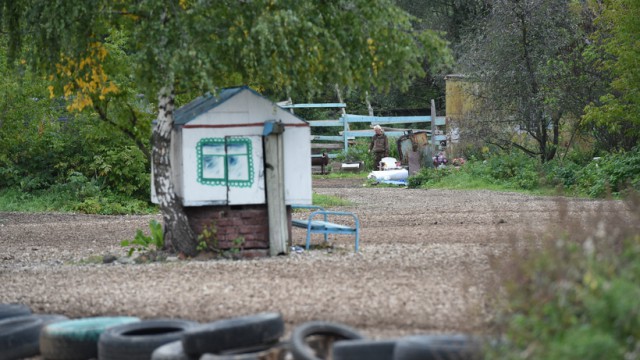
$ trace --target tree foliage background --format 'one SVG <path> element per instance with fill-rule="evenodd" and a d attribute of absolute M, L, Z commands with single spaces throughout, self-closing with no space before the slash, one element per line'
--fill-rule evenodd
<path fill-rule="evenodd" d="M 435 99 L 440 116 L 445 110 L 445 74 L 462 73 L 480 86 L 475 94 L 478 106 L 472 120 L 461 129 L 464 142 L 455 155 L 483 158 L 489 148 L 523 152 L 543 162 L 562 163 L 565 181 L 573 165 L 584 166 L 591 158 L 636 149 L 640 135 L 638 40 L 640 36 L 639 4 L 632 0 L 534 0 L 344 1 L 322 2 L 298 1 L 144 1 L 20 1 L 0 0 L 0 62 L 3 81 L 0 92 L 0 187 L 28 192 L 45 190 L 54 185 L 84 183 L 83 201 L 97 201 L 97 194 L 104 191 L 148 201 L 152 121 L 157 115 L 157 91 L 171 79 L 177 107 L 205 91 L 246 83 L 275 100 L 335 102 L 337 84 L 351 113 L 367 113 L 369 103 L 376 115 L 408 115 L 428 113 L 430 99 Z M 339 113 L 300 113 L 311 118 L 338 117 Z"/>

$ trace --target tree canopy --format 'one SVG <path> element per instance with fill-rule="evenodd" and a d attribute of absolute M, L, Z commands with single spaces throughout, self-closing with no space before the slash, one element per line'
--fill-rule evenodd
<path fill-rule="evenodd" d="M 593 34 L 594 43 L 586 55 L 595 58 L 604 77 L 608 78 L 608 88 L 600 98 L 587 105 L 585 117 L 589 124 L 594 125 L 599 131 L 595 136 L 619 134 L 613 137 L 613 141 L 606 141 L 610 148 L 629 150 L 638 144 L 640 137 L 640 69 L 638 62 L 640 52 L 640 2 L 631 0 L 610 0 L 603 3 L 601 14 L 597 20 L 598 31 Z"/>

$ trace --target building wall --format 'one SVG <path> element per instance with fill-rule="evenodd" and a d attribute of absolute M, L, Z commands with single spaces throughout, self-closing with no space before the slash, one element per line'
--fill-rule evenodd
<path fill-rule="evenodd" d="M 267 205 L 240 205 L 238 206 L 209 206 L 185 207 L 185 211 L 189 219 L 190 225 L 196 235 L 201 234 L 206 227 L 215 226 L 217 233 L 218 245 L 220 250 L 228 250 L 238 247 L 233 241 L 241 236 L 244 240 L 241 253 L 241 257 L 263 257 L 269 255 L 269 233 Z M 288 206 L 287 215 L 289 224 L 291 223 L 291 210 Z M 291 239 L 291 227 L 289 226 L 289 239 Z"/>
<path fill-rule="evenodd" d="M 307 123 L 262 97 L 247 90 L 240 93 L 207 112 L 200 114 L 182 127 L 182 153 L 177 159 L 182 162 L 182 166 L 174 168 L 176 175 L 182 177 L 181 191 L 183 203 L 187 206 L 258 204 L 265 204 L 264 185 L 264 171 L 262 167 L 263 157 L 261 145 L 253 147 L 257 151 L 254 166 L 256 178 L 254 184 L 259 184 L 259 189 L 229 188 L 229 193 L 224 186 L 212 186 L 199 183 L 197 177 L 197 159 L 195 145 L 203 138 L 218 138 L 226 136 L 262 136 L 265 122 L 271 120 L 282 121 L 285 125 L 283 136 L 284 149 L 285 199 L 286 204 L 312 204 L 310 127 Z"/>

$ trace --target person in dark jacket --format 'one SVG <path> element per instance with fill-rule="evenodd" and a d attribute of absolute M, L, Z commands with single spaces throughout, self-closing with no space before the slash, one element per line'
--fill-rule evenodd
<path fill-rule="evenodd" d="M 369 147 L 369 153 L 373 152 L 374 156 L 374 170 L 380 170 L 380 161 L 385 157 L 389 156 L 389 146 L 387 137 L 382 129 L 379 125 L 375 125 L 374 128 L 375 133 L 372 138 Z"/>

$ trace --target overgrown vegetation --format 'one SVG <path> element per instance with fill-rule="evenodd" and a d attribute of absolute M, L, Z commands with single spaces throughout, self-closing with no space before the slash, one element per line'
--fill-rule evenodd
<path fill-rule="evenodd" d="M 374 156 L 368 152 L 371 139 L 367 138 L 357 138 L 354 145 L 350 145 L 346 153 L 339 153 L 335 159 L 337 161 L 349 163 L 352 162 L 363 162 L 365 171 L 370 171 L 374 169 Z M 397 146 L 395 146 L 397 138 L 389 137 L 388 140 L 390 149 L 389 150 L 389 157 L 399 158 Z"/>
<path fill-rule="evenodd" d="M 149 225 L 150 231 L 150 235 L 145 235 L 142 230 L 138 229 L 133 240 L 124 240 L 119 244 L 123 247 L 129 247 L 128 256 L 131 256 L 135 251 L 139 252 L 156 251 L 161 250 L 164 245 L 164 240 L 162 224 L 152 219 Z"/>
<path fill-rule="evenodd" d="M 550 230 L 539 247 L 538 240 L 522 239 L 510 249 L 508 256 L 499 256 L 503 260 L 495 263 L 496 273 L 503 275 L 499 278 L 500 290 L 493 292 L 501 295 L 497 300 L 497 316 L 494 331 L 499 341 L 490 348 L 487 359 L 636 359 L 640 357 L 640 222 L 640 199 L 636 194 L 629 203 L 630 212 L 604 208 L 589 219 L 576 220 L 570 217 L 566 206 L 561 206 L 560 217 L 562 226 Z"/>
<path fill-rule="evenodd" d="M 498 190 L 528 191 L 542 193 L 555 193 L 559 187 L 565 194 L 600 198 L 611 195 L 618 197 L 631 188 L 640 192 L 640 146 L 629 152 L 608 153 L 596 158 L 578 153 L 542 164 L 538 160 L 519 152 L 506 153 L 502 152 L 479 154 L 480 158 L 473 156 L 461 167 L 448 166 L 442 169 L 425 168 L 407 180 L 410 188 L 488 188 Z"/>

